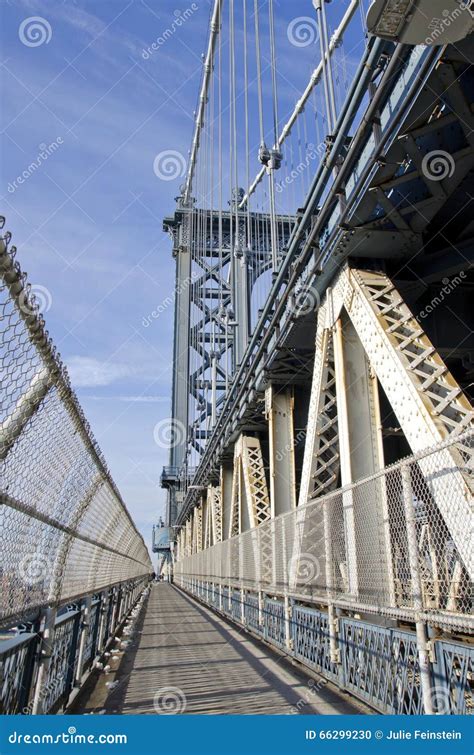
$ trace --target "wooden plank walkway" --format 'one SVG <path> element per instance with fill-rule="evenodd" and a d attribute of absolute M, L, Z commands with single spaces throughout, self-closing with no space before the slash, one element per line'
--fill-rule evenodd
<path fill-rule="evenodd" d="M 100 674 L 79 697 L 71 713 L 162 714 L 178 713 L 191 714 L 354 714 L 371 712 L 364 706 L 354 701 L 325 681 L 308 677 L 285 658 L 274 652 L 264 644 L 169 584 L 159 583 L 152 586 L 148 600 L 137 620 L 134 633 L 116 672 Z"/>

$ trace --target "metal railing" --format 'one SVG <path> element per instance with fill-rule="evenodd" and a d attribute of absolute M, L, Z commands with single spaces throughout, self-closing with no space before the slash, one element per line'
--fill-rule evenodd
<path fill-rule="evenodd" d="M 114 639 L 117 632 L 138 601 L 142 602 L 146 596 L 147 577 L 140 577 L 68 605 L 62 606 L 58 613 L 40 612 L 30 621 L 16 628 L 16 633 L 0 642 L 0 715 L 19 714 L 54 713 L 67 707 L 92 670 L 97 667 L 99 659 Z"/>
<path fill-rule="evenodd" d="M 21 619 L 45 605 L 53 606 L 151 572 L 152 567 L 144 541 L 136 529 L 106 466 L 105 462 L 70 384 L 67 373 L 49 337 L 35 297 L 35 287 L 28 284 L 16 260 L 16 251 L 7 232 L 0 241 L 0 446 L 1 480 L 0 537 L 2 546 L 0 560 L 0 627 Z"/>
<path fill-rule="evenodd" d="M 474 713 L 474 702 L 470 685 L 474 668 L 474 649 L 467 643 L 441 640 L 443 631 L 465 634 L 474 633 L 472 563 L 464 563 L 436 502 L 443 496 L 443 511 L 457 512 L 459 497 L 473 486 L 473 434 L 471 430 L 384 469 L 378 473 L 301 506 L 230 539 L 193 554 L 178 553 L 173 575 L 178 585 L 383 712 L 400 713 Z M 455 521 L 455 516 L 449 524 L 456 527 L 456 538 L 472 536 L 472 521 Z"/>
<path fill-rule="evenodd" d="M 473 632 L 472 564 L 463 563 L 436 503 L 441 494 L 454 512 L 461 486 L 472 484 L 474 452 L 472 446 L 473 432 L 469 431 L 428 451 L 406 459 L 373 475 L 266 522 L 257 527 L 192 555 L 179 554 L 173 570 L 176 576 L 201 579 L 245 589 L 262 590 L 275 595 L 286 595 L 409 620 L 420 614 L 443 627 Z M 472 522 L 460 522 L 458 528 L 468 538 L 472 530 Z M 447 449 L 459 456 L 462 479 Z M 355 530 L 348 529 L 346 512 L 350 507 Z"/>
<path fill-rule="evenodd" d="M 418 634 L 409 627 L 400 628 L 372 622 L 368 615 L 362 620 L 340 613 L 334 620 L 326 607 L 306 605 L 300 599 L 269 595 L 265 590 L 257 591 L 233 588 L 213 581 L 178 575 L 176 580 L 180 587 L 207 605 L 243 627 L 250 633 L 274 646 L 329 681 L 383 713 L 405 715 L 429 713 L 446 714 L 474 714 L 474 699 L 472 685 L 474 670 L 474 647 L 468 643 L 449 640 L 434 636 L 430 643 L 426 666 L 420 647 Z M 425 672 L 428 684 L 422 683 Z"/>
<path fill-rule="evenodd" d="M 144 541 L 136 528 L 117 489 L 70 384 L 67 372 L 49 337 L 35 293 L 45 296 L 45 289 L 29 284 L 18 263 L 9 232 L 0 238 L 0 629 L 6 630 L 6 639 L 0 642 L 0 712 L 49 712 L 66 700 L 73 686 L 81 679 L 84 665 L 89 665 L 148 580 L 153 568 Z M 107 617 L 102 616 L 106 604 Z"/>

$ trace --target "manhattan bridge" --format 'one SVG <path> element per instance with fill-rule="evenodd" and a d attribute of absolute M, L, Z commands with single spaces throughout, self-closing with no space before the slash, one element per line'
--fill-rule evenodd
<path fill-rule="evenodd" d="M 0 702 L 1 713 L 91 712 L 97 706 L 108 712 L 156 712 L 157 685 L 172 691 L 166 705 L 186 713 L 320 713 L 473 714 L 473 418 L 474 338 L 472 310 L 474 239 L 474 9 L 463 0 L 315 1 L 282 32 L 276 1 L 213 0 L 186 175 L 172 216 L 164 218 L 176 269 L 172 401 L 168 463 L 160 475 L 167 498 L 166 520 L 153 529 L 161 581 L 150 588 L 151 561 L 85 418 L 31 294 L 8 231 L 0 241 L 2 397 L 0 444 L 2 460 Z M 312 42 L 319 59 L 290 113 L 282 112 L 280 95 L 293 66 L 280 67 L 279 34 L 293 41 L 295 72 L 298 48 Z M 98 679 L 116 655 L 124 656 L 107 694 Z M 42 554 L 49 553 L 51 569 L 40 581 L 33 578 Z M 152 660 L 161 670 L 147 675 L 142 668 Z"/>

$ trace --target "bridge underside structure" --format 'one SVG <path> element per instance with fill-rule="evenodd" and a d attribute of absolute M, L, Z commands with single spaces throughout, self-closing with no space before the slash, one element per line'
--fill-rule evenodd
<path fill-rule="evenodd" d="M 474 194 L 474 42 L 472 35 L 454 45 L 413 47 L 371 38 L 344 104 L 326 123 L 325 151 L 312 175 L 300 207 L 287 207 L 288 233 L 270 236 L 266 254 L 273 273 L 254 317 L 250 317 L 249 277 L 245 279 L 243 304 L 234 271 L 227 280 L 226 300 L 231 312 L 221 338 L 230 352 L 227 369 L 207 378 L 214 401 L 198 395 L 196 373 L 183 367 L 183 337 L 196 326 L 189 307 L 177 298 L 174 389 L 173 420 L 183 435 L 171 450 L 171 465 L 161 480 L 169 492 L 168 523 L 175 531 L 173 575 L 179 587 L 381 711 L 393 713 L 473 713 L 474 652 L 469 640 L 473 630 L 473 441 L 472 385 L 474 358 L 472 307 L 474 236 L 472 201 Z M 221 274 L 224 255 L 241 262 L 241 248 L 232 237 L 226 247 L 217 236 L 216 267 L 205 261 L 209 245 L 193 233 L 176 244 L 178 291 L 182 256 L 199 258 L 209 280 Z M 248 193 L 235 191 L 229 217 L 245 224 L 253 189 L 268 180 L 269 207 L 254 224 L 276 221 L 280 208 L 270 205 L 280 160 L 264 165 Z M 177 213 L 187 206 L 197 228 L 201 211 L 189 200 L 198 162 L 192 163 Z M 212 98 L 200 97 L 204 107 L 197 114 L 195 142 L 203 139 L 212 111 Z M 330 90 L 331 53 L 339 47 L 336 33 L 323 51 L 325 92 Z M 307 100 L 273 145 L 280 153 Z M 211 35 L 207 72 L 212 75 L 216 42 Z M 212 370 L 215 345 L 201 362 Z M 210 321 L 214 316 L 211 304 L 200 309 Z M 311 78 L 309 93 L 321 82 L 321 75 Z M 200 412 L 200 435 L 193 420 Z M 192 360 L 190 343 L 184 359 Z"/>

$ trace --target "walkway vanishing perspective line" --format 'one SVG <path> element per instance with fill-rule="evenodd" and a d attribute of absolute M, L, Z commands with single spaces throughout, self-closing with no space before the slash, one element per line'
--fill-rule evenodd
<path fill-rule="evenodd" d="M 349 702 L 348 697 L 324 681 L 308 677 L 284 658 L 232 625 L 169 584 L 161 583 L 153 586 L 147 603 L 137 625 L 137 635 L 115 674 L 101 674 L 87 700 L 82 700 L 72 712 L 119 714 L 171 714 L 353 714 L 369 712 L 362 704 Z"/>

